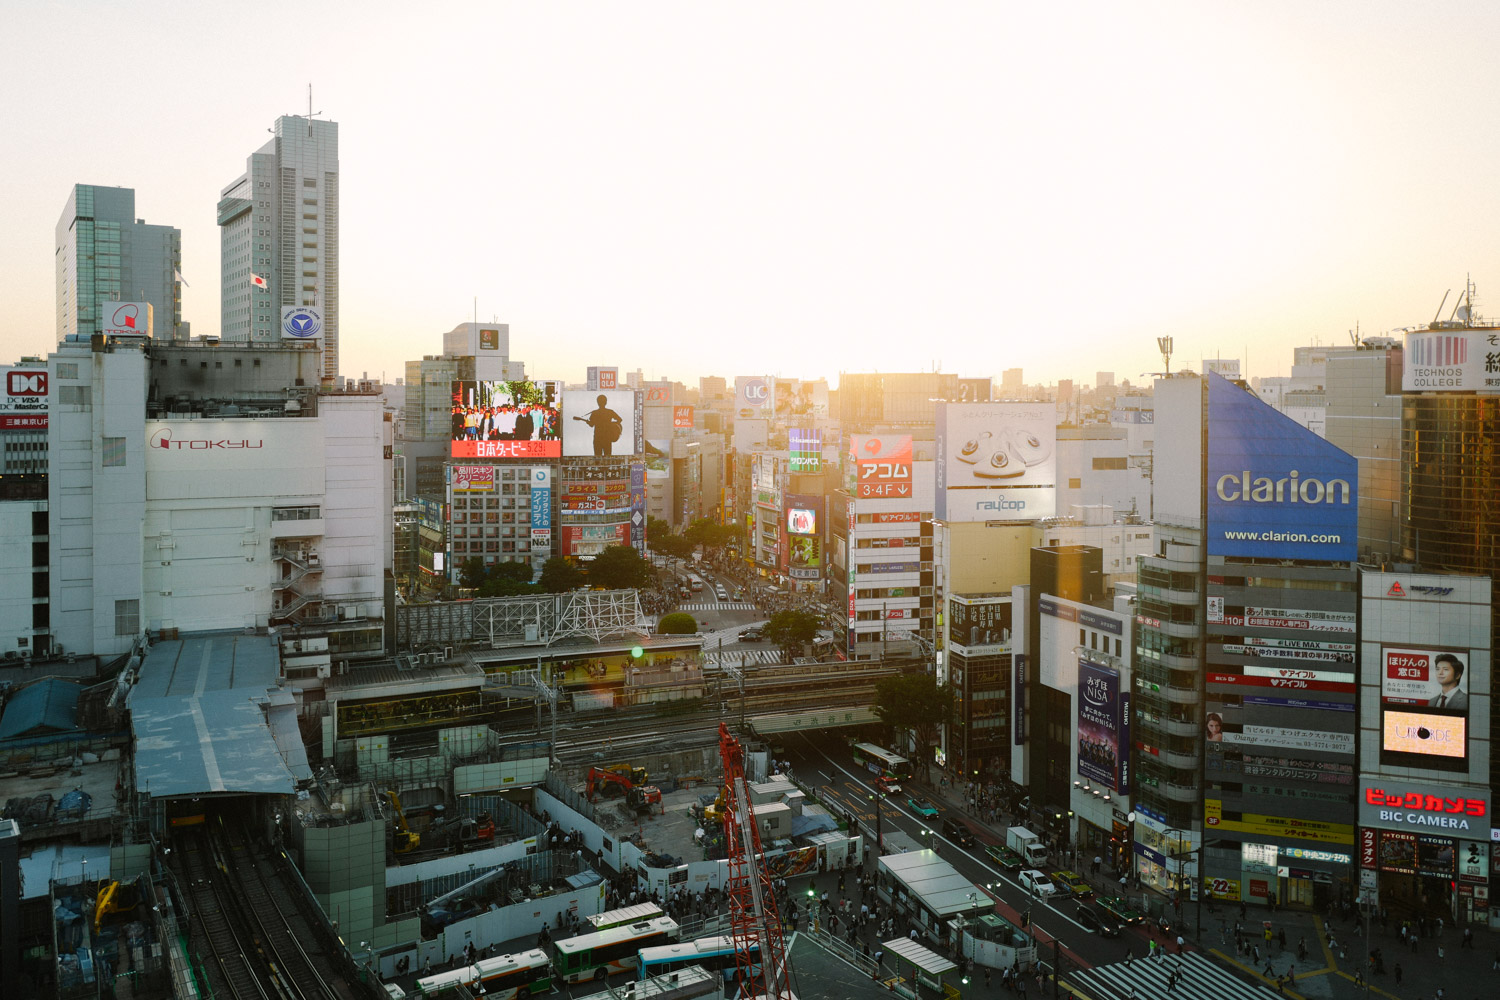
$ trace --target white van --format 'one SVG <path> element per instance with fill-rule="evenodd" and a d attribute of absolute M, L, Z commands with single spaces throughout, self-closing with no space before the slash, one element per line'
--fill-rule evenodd
<path fill-rule="evenodd" d="M 716 586 L 716 593 L 718 601 L 728 601 L 728 595 L 725 587 L 721 584 Z"/>

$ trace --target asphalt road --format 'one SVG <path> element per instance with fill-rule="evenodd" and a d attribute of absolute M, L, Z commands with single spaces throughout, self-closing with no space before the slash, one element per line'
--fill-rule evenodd
<path fill-rule="evenodd" d="M 1118 938 L 1106 939 L 1089 932 L 1073 917 L 1077 904 L 1070 899 L 1032 898 L 1016 877 L 1020 873 L 1005 871 L 992 864 L 983 849 L 988 844 L 1003 843 L 1004 831 L 993 831 L 918 785 L 912 785 L 881 802 L 881 824 L 883 836 L 898 829 L 918 842 L 935 848 L 940 856 L 964 876 L 985 889 L 996 902 L 996 911 L 1017 925 L 1020 912 L 1029 909 L 1042 961 L 1051 964 L 1054 938 L 1065 959 L 1086 967 L 1124 960 L 1128 949 L 1138 958 L 1148 951 L 1145 925 L 1126 927 Z M 817 786 L 827 801 L 856 816 L 872 842 L 875 819 L 872 775 L 854 763 L 841 738 L 802 733 L 786 741 L 786 757 L 800 783 Z M 972 829 L 977 842 L 973 848 L 964 849 L 941 834 L 942 820 L 956 816 Z M 906 800 L 912 795 L 926 796 L 940 810 L 937 819 L 922 819 L 915 814 Z M 1104 894 L 1118 894 L 1112 886 Z M 1048 865 L 1049 872 L 1062 866 Z M 1098 893 L 1100 882 L 1093 880 Z"/>

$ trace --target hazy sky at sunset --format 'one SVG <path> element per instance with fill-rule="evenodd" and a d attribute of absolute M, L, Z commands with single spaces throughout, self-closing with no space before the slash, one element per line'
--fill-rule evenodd
<path fill-rule="evenodd" d="M 510 323 L 512 352 L 536 376 L 581 380 L 585 364 L 608 364 L 694 382 L 699 374 L 835 375 L 838 371 L 943 369 L 977 377 L 1020 366 L 1030 382 L 1156 370 L 1155 336 L 1174 334 L 1180 364 L 1206 356 L 1246 357 L 1250 375 L 1288 374 L 1293 346 L 1428 322 L 1444 293 L 1474 274 L 1480 310 L 1500 313 L 1500 137 L 1500 3 L 1196 3 L 562 3 L 31 3 L 5 2 L 0 286 L 8 306 L 0 362 L 50 350 L 55 341 L 53 229 L 73 182 L 135 187 L 139 217 L 184 230 L 185 317 L 200 336 L 219 329 L 219 243 L 214 204 L 278 114 L 305 112 L 310 80 L 316 109 L 340 123 L 343 373 L 400 376 L 405 360 L 441 350 L 440 334 L 473 314 Z"/>

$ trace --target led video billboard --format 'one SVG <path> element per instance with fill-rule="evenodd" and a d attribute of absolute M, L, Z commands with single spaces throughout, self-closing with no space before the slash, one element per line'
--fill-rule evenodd
<path fill-rule="evenodd" d="M 531 382 L 478 381 L 463 380 L 451 382 L 452 402 L 451 456 L 457 458 L 552 458 L 562 456 L 562 445 L 559 410 L 541 403 L 541 391 Z"/>

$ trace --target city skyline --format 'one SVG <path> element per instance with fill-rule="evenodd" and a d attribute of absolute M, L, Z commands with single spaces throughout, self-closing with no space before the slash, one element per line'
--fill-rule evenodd
<path fill-rule="evenodd" d="M 16 150 L 3 175 L 12 188 L 0 272 L 17 291 L 5 345 L 11 358 L 53 349 L 52 229 L 74 183 L 135 188 L 138 217 L 183 231 L 183 318 L 198 336 L 219 332 L 219 250 L 214 208 L 227 171 L 275 116 L 314 111 L 342 126 L 342 375 L 399 377 L 405 361 L 441 350 L 441 333 L 476 315 L 511 325 L 512 355 L 534 376 L 579 381 L 590 363 L 695 383 L 700 374 L 837 378 L 838 371 L 944 370 L 977 377 L 1021 367 L 1032 384 L 1157 371 L 1156 335 L 1175 336 L 1174 369 L 1211 357 L 1240 358 L 1247 376 L 1289 375 L 1293 348 L 1422 324 L 1473 275 L 1483 312 L 1492 282 L 1497 201 L 1480 168 L 1495 140 L 1473 127 L 1500 91 L 1482 47 L 1500 13 L 1474 4 L 1418 11 L 1396 4 L 1209 12 L 1181 4 L 1134 12 L 1092 7 L 1086 19 L 969 4 L 929 11 L 834 5 L 744 12 L 668 4 L 622 12 L 572 7 L 458 9 L 451 17 L 410 22 L 384 4 L 352 27 L 331 13 L 296 14 L 300 45 L 267 45 L 255 88 L 222 70 L 212 49 L 191 42 L 243 27 L 217 10 L 153 19 L 150 8 L 29 8 L 14 17 L 20 96 L 3 114 Z M 175 53 L 173 85 L 152 75 L 118 75 L 110 102 L 91 100 L 98 81 L 46 71 L 58 38 L 85 61 L 155 45 Z M 293 8 L 269 4 L 244 31 L 267 44 Z M 181 128 L 193 137 L 168 156 L 150 154 Z"/>

